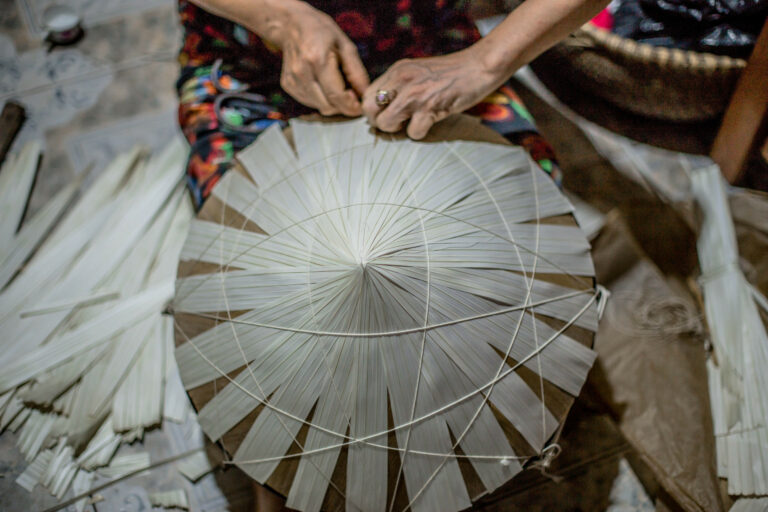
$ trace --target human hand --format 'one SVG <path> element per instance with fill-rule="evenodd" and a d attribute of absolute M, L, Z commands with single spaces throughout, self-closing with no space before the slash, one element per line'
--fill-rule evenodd
<path fill-rule="evenodd" d="M 500 85 L 506 77 L 486 65 L 476 45 L 462 51 L 442 56 L 398 61 L 368 87 L 363 96 L 363 112 L 371 125 L 385 132 L 397 132 L 407 123 L 407 135 L 413 139 L 420 139 L 426 136 L 432 125 L 451 114 L 464 111 L 478 103 Z M 396 92 L 393 100 L 386 106 L 377 105 L 375 97 L 379 90 Z"/>
<path fill-rule="evenodd" d="M 349 116 L 358 116 L 363 112 L 358 97 L 362 95 L 369 84 L 369 77 L 353 43 L 331 17 L 302 1 L 291 1 L 281 0 L 281 4 L 275 4 L 274 16 L 266 20 L 265 27 L 258 32 L 282 49 L 283 61 L 281 76 L 281 86 L 290 95 L 304 105 L 315 108 L 325 115 L 343 114 Z M 346 86 L 344 77 L 352 88 Z"/>

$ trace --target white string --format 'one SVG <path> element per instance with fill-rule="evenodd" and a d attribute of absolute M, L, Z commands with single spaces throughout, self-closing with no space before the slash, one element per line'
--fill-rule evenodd
<path fill-rule="evenodd" d="M 431 270 L 429 254 L 429 242 L 427 236 L 422 213 L 418 212 L 421 229 L 424 240 L 426 271 L 426 297 L 425 301 L 424 326 L 421 338 L 418 366 L 412 401 L 409 421 L 413 421 L 417 403 L 418 394 L 423 366 L 423 361 L 427 332 L 426 327 L 429 321 L 430 300 L 431 294 Z M 411 436 L 412 428 L 408 427 L 405 444 L 400 466 L 398 470 L 389 510 L 391 512 L 394 506 L 401 475 L 405 478 L 404 473 L 404 469 L 408 452 Z M 410 188 L 410 196 L 415 198 L 415 192 L 412 185 Z M 405 169 L 410 169 L 410 161 L 404 168 Z M 414 157 L 415 152 L 411 154 L 411 162 Z M 396 212 L 392 212 L 390 217 L 394 217 Z M 410 181 L 406 182 L 410 185 Z"/>
<path fill-rule="evenodd" d="M 250 245 L 243 245 L 244 249 L 239 253 L 235 254 L 224 267 L 229 270 L 233 262 L 239 257 L 249 252 L 277 236 L 295 227 L 301 226 L 301 224 L 336 211 L 362 206 L 382 206 L 401 207 L 419 211 L 437 214 L 474 228 L 490 236 L 497 238 L 538 258 L 560 271 L 563 275 L 571 278 L 578 283 L 577 277 L 560 265 L 543 255 L 535 252 L 523 244 L 515 241 L 512 237 L 508 238 L 469 221 L 461 219 L 447 213 L 411 205 L 381 201 L 374 201 L 370 202 L 356 202 L 329 209 L 288 225 L 263 240 Z M 187 294 L 174 298 L 174 303 L 182 301 L 208 280 L 217 275 L 216 273 L 209 273 L 198 284 L 190 289 Z M 207 254 L 207 249 L 220 239 L 223 234 L 223 229 L 209 244 L 200 256 Z M 250 206 L 249 211 L 257 206 L 259 202 L 255 202 Z M 243 223 L 241 230 L 250 221 L 246 219 Z M 525 265 L 521 265 L 523 274 Z"/>
<path fill-rule="evenodd" d="M 488 186 L 476 172 L 468 166 L 476 175 L 499 213 L 508 233 L 507 239 L 482 227 L 460 219 L 454 219 L 512 244 L 518 258 L 526 285 L 526 296 L 522 304 L 486 313 L 429 325 L 428 321 L 431 284 L 430 261 L 426 229 L 422 212 L 452 217 L 442 212 L 400 204 L 376 202 L 350 204 L 314 215 L 310 218 L 326 215 L 331 211 L 365 205 L 386 205 L 398 208 L 409 208 L 418 212 L 427 256 L 427 288 L 426 309 L 422 326 L 397 331 L 357 333 L 325 331 L 281 326 L 266 323 L 252 322 L 232 318 L 225 281 L 226 271 L 209 274 L 187 293 L 191 293 L 205 281 L 215 275 L 219 278 L 227 312 L 227 322 L 231 324 L 232 331 L 245 364 L 264 399 L 258 397 L 231 378 L 205 355 L 177 324 L 184 337 L 203 360 L 239 389 L 258 402 L 278 414 L 282 427 L 291 432 L 280 418 L 284 416 L 325 433 L 346 440 L 341 443 L 312 450 L 306 450 L 296 441 L 295 436 L 291 436 L 303 452 L 295 454 L 252 460 L 235 460 L 227 462 L 233 464 L 246 464 L 261 463 L 319 453 L 354 444 L 364 444 L 382 449 L 393 450 L 402 453 L 400 469 L 396 486 L 402 473 L 408 453 L 444 457 L 443 461 L 423 487 L 411 501 L 411 504 L 438 473 L 447 459 L 452 456 L 472 460 L 494 460 L 525 459 L 529 457 L 458 455 L 454 453 L 440 454 L 419 450 L 409 449 L 408 443 L 412 427 L 420 422 L 440 414 L 472 397 L 489 389 L 477 411 L 451 450 L 456 448 L 474 423 L 489 398 L 494 385 L 534 357 L 537 357 L 542 399 L 542 414 L 546 419 L 546 405 L 544 401 L 542 369 L 539 354 L 565 330 L 576 322 L 596 300 L 598 296 L 593 289 L 580 290 L 536 302 L 531 302 L 532 289 L 538 260 L 548 261 L 546 257 L 539 254 L 540 228 L 539 201 L 535 176 L 533 176 L 536 207 L 536 226 L 535 249 L 532 250 L 514 241 L 510 228 Z M 320 337 L 329 336 L 344 338 L 354 337 L 367 338 L 394 336 L 416 333 L 421 333 L 422 337 L 416 383 L 409 421 L 382 432 L 357 438 L 315 425 L 304 418 L 300 418 L 271 404 L 254 374 L 233 324 L 241 324 L 283 331 L 307 334 Z M 534 338 L 536 348 L 522 360 L 506 371 L 502 372 L 521 325 L 524 315 L 520 315 L 514 334 L 508 346 L 507 353 L 502 360 L 495 377 L 482 387 L 456 400 L 415 419 L 416 403 L 422 369 L 427 331 L 438 328 L 528 309 L 530 309 L 534 319 Z M 591 297 L 576 315 L 544 343 L 540 345 L 535 325 L 535 314 L 532 308 L 589 293 Z M 403 428 L 409 428 L 404 448 L 391 447 L 369 441 Z M 529 278 L 519 250 L 521 249 L 534 255 L 532 272 Z M 327 359 L 330 349 L 321 357 L 338 397 L 339 395 Z M 311 236 L 307 255 L 308 275 L 311 271 L 311 263 L 315 236 Z M 208 248 L 218 240 L 222 242 L 219 246 L 220 261 L 224 261 L 222 231 L 208 244 Z M 190 313 L 196 316 L 220 320 L 220 317 L 201 313 Z M 282 232 L 311 219 L 303 219 L 281 229 Z M 266 238 L 246 248 L 241 255 L 246 253 L 265 241 Z M 572 274 L 554 263 L 548 262 L 555 267 L 561 269 L 564 274 L 576 279 Z M 220 266 L 228 271 L 237 255 L 225 265 Z M 310 299 L 313 320 L 315 320 L 314 302 Z M 329 477 L 321 473 L 324 479 L 332 486 L 334 484 Z M 308 278 L 309 297 L 311 297 L 311 278 Z M 244 214 L 243 231 L 248 220 L 248 216 Z M 258 201 L 250 205 L 249 212 L 257 206 Z M 459 157 L 463 159 L 451 146 L 451 150 Z M 546 434 L 546 425 L 542 424 L 543 429 Z M 390 512 L 394 505 L 394 494 Z M 263 192 L 260 197 L 266 201 Z M 546 447 L 539 453 L 543 454 Z"/>
<path fill-rule="evenodd" d="M 434 479 L 457 447 L 474 424 L 493 392 L 494 383 L 484 395 L 484 398 L 465 428 L 454 444 L 451 450 L 443 459 L 439 465 L 406 506 L 404 510 L 408 510 Z M 517 338 L 524 315 L 520 315 L 515 331 L 509 343 L 505 354 L 496 373 L 496 378 L 501 373 Z M 540 222 L 539 213 L 538 191 L 536 185 L 535 175 L 532 173 L 534 192 L 536 219 L 536 246 L 534 254 L 538 254 L 539 234 L 539 226 Z M 535 275 L 538 258 L 534 257 L 530 281 L 524 276 L 527 287 L 524 305 L 529 305 Z M 510 229 L 487 185 L 483 181 L 483 186 L 496 206 L 504 222 L 509 237 L 513 238 Z M 545 419 L 547 410 L 544 399 L 542 374 L 539 357 L 539 373 L 542 389 L 541 398 L 543 419 Z M 538 341 L 534 320 L 533 324 L 535 344 L 538 350 Z M 522 261 L 518 252 L 517 254 L 523 268 Z M 542 437 L 542 443 L 545 439 L 546 433 Z M 543 429 L 547 428 L 544 420 Z M 530 314 L 534 314 L 533 309 Z"/>
<path fill-rule="evenodd" d="M 228 298 L 223 278 L 221 279 L 222 291 L 224 297 L 227 316 L 230 322 L 231 329 L 243 361 L 259 391 L 263 396 L 267 396 L 256 377 L 250 364 L 244 352 L 243 348 L 236 330 L 231 322 L 232 318 L 228 302 Z M 347 497 L 332 480 L 330 476 L 326 475 L 317 465 L 312 459 L 308 459 L 318 472 L 328 483 L 332 487 L 342 496 L 345 501 L 349 501 Z M 303 452 L 304 448 L 297 438 L 291 431 L 285 423 L 280 414 L 277 414 L 276 417 L 285 431 L 299 448 Z M 223 207 L 227 202 L 222 200 L 222 220 L 224 217 Z M 360 508 L 350 501 L 349 504 L 360 510 Z M 223 253 L 223 239 L 220 248 L 220 252 Z M 310 352 L 308 350 L 305 360 L 309 356 Z M 225 193 L 229 195 L 229 187 Z M 323 360 L 326 359 L 324 354 Z M 225 274 L 221 273 L 222 277 Z M 329 352 L 331 347 L 329 346 Z"/>
<path fill-rule="evenodd" d="M 350 332 L 319 331 L 244 320 L 240 320 L 236 317 L 226 320 L 230 323 L 263 328 L 280 331 L 312 335 L 320 337 L 336 337 L 367 338 L 390 337 L 420 333 L 445 327 L 465 323 L 533 308 L 587 294 L 591 295 L 595 293 L 594 289 L 589 288 L 563 294 L 547 299 L 543 299 L 527 304 L 512 306 L 489 312 L 433 324 L 394 331 L 370 332 Z M 189 314 L 203 318 L 225 320 L 210 314 L 194 312 Z"/>
<path fill-rule="evenodd" d="M 262 405 L 279 414 L 330 435 L 348 440 L 350 441 L 318 449 L 324 451 L 354 444 L 363 443 L 370 446 L 390 449 L 389 447 L 368 442 L 369 440 L 396 432 L 398 430 L 420 423 L 440 414 L 470 399 L 508 376 L 523 366 L 532 358 L 543 352 L 546 348 L 568 329 L 595 303 L 599 296 L 596 292 L 580 309 L 573 318 L 567 322 L 544 342 L 540 347 L 484 385 L 457 399 L 411 421 L 377 433 L 357 438 L 353 438 L 345 434 L 324 428 L 292 414 L 273 405 L 267 400 L 263 400 L 242 386 L 214 363 L 202 352 L 177 322 L 177 327 L 184 338 L 191 345 L 198 355 L 202 358 L 224 378 L 244 393 Z M 251 459 L 247 460 L 232 460 L 236 464 L 256 464 L 261 463 L 263 459 Z"/>
<path fill-rule="evenodd" d="M 264 406 L 279 414 L 330 435 L 348 440 L 342 443 L 326 446 L 308 453 L 318 453 L 342 447 L 361 443 L 366 445 L 389 450 L 397 450 L 387 445 L 380 445 L 369 441 L 370 440 L 390 434 L 407 427 L 415 425 L 439 415 L 479 394 L 519 369 L 532 358 L 541 353 L 564 332 L 576 322 L 595 302 L 598 294 L 594 294 L 590 299 L 579 311 L 576 315 L 552 335 L 537 349 L 493 379 L 482 386 L 459 398 L 413 420 L 376 433 L 356 438 L 324 428 L 272 405 L 269 401 L 263 400 L 246 389 L 206 357 L 178 324 L 179 331 L 186 341 L 190 343 L 200 356 L 233 385 Z M 274 459 L 264 458 L 266 459 L 240 459 L 229 461 L 233 464 L 260 464 Z M 425 452 L 426 455 L 443 456 L 446 454 L 440 454 Z"/>
<path fill-rule="evenodd" d="M 761 307 L 768 314 L 768 301 L 764 295 L 753 285 L 747 282 L 747 285 L 751 291 L 757 305 Z"/>

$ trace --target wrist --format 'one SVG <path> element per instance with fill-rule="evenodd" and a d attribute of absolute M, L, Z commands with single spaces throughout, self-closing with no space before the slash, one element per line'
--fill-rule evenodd
<path fill-rule="evenodd" d="M 470 59 L 478 65 L 481 76 L 485 77 L 485 81 L 492 83 L 495 87 L 506 81 L 518 68 L 516 54 L 508 48 L 505 49 L 503 44 L 499 44 L 491 39 L 485 37 L 467 49 L 471 52 Z"/>
<path fill-rule="evenodd" d="M 242 21 L 244 25 L 259 36 L 282 47 L 282 41 L 292 24 L 291 19 L 291 15 L 308 4 L 300 0 L 260 0 L 258 8 L 251 9 L 248 18 Z"/>

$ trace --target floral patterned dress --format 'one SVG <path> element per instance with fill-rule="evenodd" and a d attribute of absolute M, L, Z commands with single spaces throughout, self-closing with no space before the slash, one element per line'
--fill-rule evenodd
<path fill-rule="evenodd" d="M 179 56 L 181 70 L 177 85 L 180 100 L 179 123 L 191 147 L 187 170 L 189 188 L 198 207 L 202 204 L 221 175 L 231 167 L 235 153 L 252 142 L 269 126 L 312 111 L 294 100 L 280 88 L 281 56 L 279 50 L 238 24 L 216 16 L 185 0 L 179 0 L 179 10 L 184 31 L 184 41 Z M 358 0 L 315 0 L 308 2 L 331 16 L 356 45 L 360 56 L 373 79 L 399 59 L 438 55 L 457 51 L 474 43 L 480 36 L 466 13 L 466 1 L 428 0 L 382 0 L 362 2 Z M 511 87 L 504 86 L 468 112 L 477 116 L 512 142 L 526 148 L 541 167 L 559 182 L 560 174 L 551 147 L 538 133 L 532 118 Z"/>

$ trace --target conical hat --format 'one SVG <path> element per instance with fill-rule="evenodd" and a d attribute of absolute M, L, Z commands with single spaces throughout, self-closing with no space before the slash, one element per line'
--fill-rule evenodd
<path fill-rule="evenodd" d="M 589 347 L 598 319 L 589 244 L 571 216 L 571 204 L 522 149 L 505 144 L 498 135 L 468 117 L 455 117 L 442 124 L 427 143 L 372 133 L 364 120 L 333 123 L 298 120 L 291 122 L 292 144 L 276 126 L 239 154 L 240 168 L 224 176 L 192 226 L 182 254 L 174 309 L 177 327 L 177 359 L 184 384 L 197 407 L 202 428 L 246 474 L 288 496 L 287 506 L 298 510 L 457 511 L 511 479 L 531 457 L 550 449 L 552 438 L 583 383 L 595 357 Z"/>

